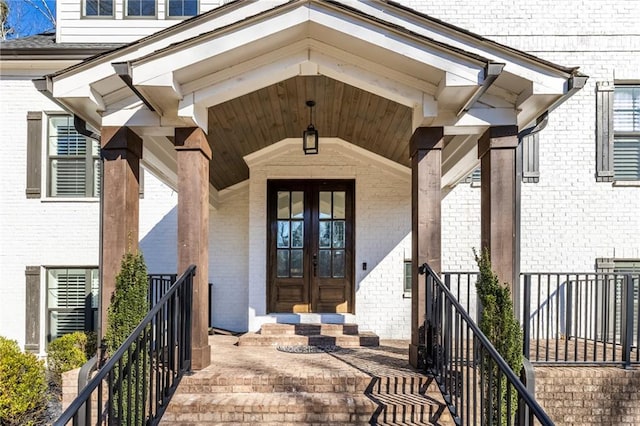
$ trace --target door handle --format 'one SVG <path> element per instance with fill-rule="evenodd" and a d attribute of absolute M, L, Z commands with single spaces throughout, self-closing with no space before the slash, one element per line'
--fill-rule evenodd
<path fill-rule="evenodd" d="M 313 276 L 315 277 L 317 273 L 317 253 L 314 253 L 313 256 Z"/>

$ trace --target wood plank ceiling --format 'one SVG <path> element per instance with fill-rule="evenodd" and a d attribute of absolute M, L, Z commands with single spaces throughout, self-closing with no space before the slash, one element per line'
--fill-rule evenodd
<path fill-rule="evenodd" d="M 411 135 L 411 110 L 407 107 L 325 76 L 299 76 L 278 83 L 213 107 L 209 108 L 209 142 L 212 148 L 213 158 L 210 169 L 210 181 L 219 191 L 249 178 L 249 170 L 242 157 L 286 138 L 300 138 L 302 150 L 302 133 L 309 123 L 309 111 L 304 102 L 313 99 L 316 103 L 313 113 L 313 122 L 321 137 L 337 137 L 404 165 L 409 166 L 409 139 Z"/>

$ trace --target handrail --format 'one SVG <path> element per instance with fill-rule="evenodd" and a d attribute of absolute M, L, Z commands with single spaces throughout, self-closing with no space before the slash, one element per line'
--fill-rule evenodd
<path fill-rule="evenodd" d="M 501 376 L 507 378 L 506 389 L 508 395 L 511 387 L 516 391 L 519 399 L 529 408 L 530 424 L 534 416 L 542 426 L 552 426 L 553 422 L 491 343 L 430 266 L 425 263 L 419 267 L 419 275 L 425 275 L 426 293 L 426 345 L 427 357 L 431 358 L 428 368 L 437 381 L 449 408 L 457 424 L 501 424 L 499 419 L 490 419 L 478 423 L 477 405 L 482 410 L 492 410 L 491 396 L 485 393 L 492 387 L 491 376 L 487 387 L 480 376 L 480 389 L 478 389 L 476 368 L 484 369 L 484 352 L 497 367 Z M 511 406 L 509 397 L 505 407 L 500 407 L 502 398 L 498 398 L 498 413 L 506 408 L 507 425 L 514 419 L 517 408 Z M 501 394 L 501 380 L 497 380 L 497 384 L 493 384 Z M 475 400 L 480 393 L 480 404 L 471 404 L 471 399 Z M 472 346 L 462 338 L 472 337 Z M 484 414 L 481 410 L 480 417 Z M 441 294 L 445 300 L 441 300 Z M 466 402 L 462 396 L 466 396 Z"/>
<path fill-rule="evenodd" d="M 140 423 L 154 424 L 159 421 L 181 378 L 191 367 L 191 325 L 192 281 L 196 269 L 195 265 L 191 265 L 150 310 L 145 317 L 125 341 L 107 361 L 72 403 L 52 425 L 57 426 L 65 425 L 72 420 L 74 425 L 78 424 L 80 410 L 84 404 L 86 424 L 95 424 L 97 419 L 105 419 L 107 424 L 122 422 L 123 414 L 131 424 L 132 416 Z M 97 392 L 97 409 L 93 410 L 91 406 L 94 396 Z M 114 405 L 114 395 L 119 397 Z M 125 412 L 123 405 L 127 407 L 130 412 Z M 128 400 L 122 401 L 128 395 Z"/>

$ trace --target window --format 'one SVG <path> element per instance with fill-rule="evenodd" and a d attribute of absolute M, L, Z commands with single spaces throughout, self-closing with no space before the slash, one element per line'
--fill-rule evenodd
<path fill-rule="evenodd" d="M 49 341 L 65 334 L 77 331 L 94 331 L 96 323 L 97 315 L 99 280 L 97 268 L 52 268 L 47 270 L 47 337 Z"/>
<path fill-rule="evenodd" d="M 472 171 L 462 182 L 472 184 L 470 185 L 474 187 L 478 187 L 480 186 L 481 176 L 481 169 L 482 168 L 478 167 Z"/>
<path fill-rule="evenodd" d="M 109 17 L 113 16 L 114 4 L 114 0 L 85 0 L 84 5 L 84 16 L 89 17 Z"/>
<path fill-rule="evenodd" d="M 412 261 L 410 260 L 405 260 L 404 263 L 404 293 L 411 293 L 412 291 Z"/>
<path fill-rule="evenodd" d="M 614 91 L 613 115 L 614 144 L 613 148 L 614 160 L 614 179 L 617 181 L 640 181 L 640 85 L 616 85 Z"/>
<path fill-rule="evenodd" d="M 198 14 L 198 0 L 167 0 L 167 17 L 181 17 L 194 16 Z"/>
<path fill-rule="evenodd" d="M 156 0 L 127 0 L 126 5 L 126 17 L 156 17 Z"/>
<path fill-rule="evenodd" d="M 69 115 L 49 115 L 48 120 L 48 172 L 49 188 L 48 195 L 52 197 L 95 197 L 99 195 L 100 175 L 99 145 L 97 141 L 85 137 L 76 132 L 73 123 L 73 117 Z"/>

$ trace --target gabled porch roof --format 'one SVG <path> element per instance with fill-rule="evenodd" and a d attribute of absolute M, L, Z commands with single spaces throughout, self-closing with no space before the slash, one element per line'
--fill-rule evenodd
<path fill-rule="evenodd" d="M 209 183 L 218 191 L 247 179 L 248 169 L 242 157 L 286 138 L 298 137 L 309 122 L 305 100 L 315 99 L 314 123 L 323 137 L 338 137 L 402 165 L 409 166 L 409 139 L 416 127 L 443 126 L 446 139 L 442 154 L 442 187 L 452 186 L 477 165 L 477 138 L 491 126 L 517 125 L 521 130 L 535 123 L 539 116 L 561 104 L 586 80 L 574 69 L 556 65 L 491 41 L 391 2 L 295 0 L 291 1 L 236 1 L 155 34 L 46 77 L 45 90 L 65 107 L 94 126 L 127 126 L 144 138 L 144 164 L 174 187 L 176 179 L 176 161 L 172 141 L 176 127 L 200 126 L 206 133 L 213 153 Z"/>

